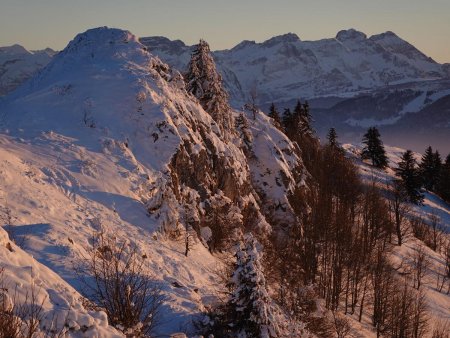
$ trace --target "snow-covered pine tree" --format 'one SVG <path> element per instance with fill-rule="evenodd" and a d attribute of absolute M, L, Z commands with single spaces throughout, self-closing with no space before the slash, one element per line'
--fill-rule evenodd
<path fill-rule="evenodd" d="M 303 136 L 313 136 L 314 132 L 312 126 L 313 121 L 311 116 L 308 102 L 305 102 L 305 104 L 301 104 L 300 100 L 298 100 L 293 114 L 295 126 L 301 134 Z"/>
<path fill-rule="evenodd" d="M 384 147 L 380 137 L 380 133 L 376 127 L 370 127 L 366 133 L 363 138 L 364 147 L 361 155 L 362 159 L 369 159 L 372 161 L 372 165 L 378 168 L 383 169 L 388 166 L 388 161 Z"/>
<path fill-rule="evenodd" d="M 419 204 L 423 201 L 424 195 L 420 192 L 421 186 L 420 172 L 417 167 L 415 159 L 411 150 L 407 150 L 402 156 L 402 160 L 398 164 L 398 168 L 395 169 L 396 176 L 398 176 L 401 180 L 401 184 L 404 188 L 408 196 L 408 198 L 411 203 Z"/>
<path fill-rule="evenodd" d="M 275 309 L 266 287 L 266 283 L 261 264 L 261 255 L 257 248 L 257 242 L 251 233 L 244 235 L 244 243 L 242 243 L 236 253 L 236 264 L 234 273 L 232 277 L 232 282 L 234 286 L 234 290 L 231 296 L 228 306 L 230 313 L 229 317 L 236 337 L 249 338 L 264 338 L 279 337 L 281 329 L 279 323 L 276 322 Z"/>
<path fill-rule="evenodd" d="M 208 43 L 201 39 L 193 52 L 188 66 L 188 70 L 184 76 L 186 84 L 187 91 L 196 97 L 202 106 L 211 116 L 218 125 L 224 136 L 228 139 L 231 133 L 234 129 L 232 112 L 228 102 L 228 95 L 223 87 L 221 75 L 217 71 Z"/>

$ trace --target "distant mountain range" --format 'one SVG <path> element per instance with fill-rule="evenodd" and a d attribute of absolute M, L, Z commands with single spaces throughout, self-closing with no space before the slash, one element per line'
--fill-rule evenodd
<path fill-rule="evenodd" d="M 16 44 L 16 45 L 5 47 L 0 47 L 0 96 L 7 94 L 15 89 L 50 62 L 52 58 L 56 53 L 55 51 L 49 48 L 37 51 L 30 51 L 21 46 Z"/>
<path fill-rule="evenodd" d="M 214 52 L 215 60 L 222 74 L 233 103 L 237 106 L 248 101 L 251 93 L 256 93 L 258 101 L 262 105 L 274 102 L 284 102 L 294 99 L 349 94 L 353 95 L 365 90 L 419 81 L 450 78 L 450 66 L 437 63 L 410 44 L 391 32 L 374 35 L 368 38 L 364 33 L 351 29 L 340 32 L 333 38 L 314 41 L 301 41 L 297 35 L 291 33 L 274 37 L 264 42 L 244 41 L 231 49 Z M 139 39 L 149 50 L 174 67 L 183 70 L 186 66 L 193 48 L 178 40 L 172 41 L 163 37 L 148 37 Z"/>
<path fill-rule="evenodd" d="M 339 31 L 335 37 L 314 41 L 302 41 L 296 34 L 290 33 L 272 38 L 261 43 L 253 41 L 243 41 L 231 49 L 213 52 L 218 69 L 222 76 L 233 107 L 239 108 L 252 99 L 265 111 L 273 101 L 282 111 L 285 107 L 293 106 L 298 99 L 310 101 L 319 135 L 324 136 L 330 126 L 336 127 L 344 142 L 357 142 L 368 125 L 378 125 L 387 142 L 421 151 L 426 145 L 431 144 L 445 152 L 450 152 L 450 117 L 445 113 L 450 93 L 450 64 L 439 64 L 391 31 L 368 37 L 363 33 L 353 29 Z M 0 95 L 11 91 L 45 65 L 55 53 L 50 50 L 30 52 L 17 45 L 0 49 Z M 181 72 L 185 70 L 194 46 L 189 46 L 179 40 L 170 40 L 164 37 L 140 37 L 140 41 L 151 53 Z M 425 124 L 411 124 L 411 120 L 418 121 L 426 120 Z"/>
<path fill-rule="evenodd" d="M 297 35 L 291 33 L 274 37 L 264 42 L 244 41 L 231 49 L 214 52 L 215 60 L 222 75 L 232 103 L 236 107 L 240 107 L 254 96 L 258 105 L 266 111 L 272 102 L 278 105 L 280 111 L 289 106 L 293 106 L 297 99 L 309 99 L 319 135 L 323 137 L 331 126 L 336 127 L 344 142 L 358 142 L 368 126 L 375 125 L 379 127 L 386 142 L 422 151 L 429 143 L 444 152 L 450 152 L 450 64 L 439 64 L 391 31 L 367 37 L 364 33 L 350 29 L 341 31 L 333 38 L 311 41 L 301 41 Z M 184 70 L 194 47 L 185 45 L 181 40 L 172 41 L 163 37 L 147 37 L 139 39 L 152 52 L 173 67 Z"/>

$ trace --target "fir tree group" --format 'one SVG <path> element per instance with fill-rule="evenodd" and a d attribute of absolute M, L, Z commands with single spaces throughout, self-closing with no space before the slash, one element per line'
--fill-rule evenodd
<path fill-rule="evenodd" d="M 281 116 L 273 103 L 271 104 L 268 116 L 274 120 L 274 125 L 284 132 L 289 138 L 293 139 L 297 138 L 314 137 L 315 132 L 312 126 L 312 122 L 313 122 L 308 102 L 302 104 L 300 100 L 298 100 L 292 112 L 290 108 L 286 108 Z"/>

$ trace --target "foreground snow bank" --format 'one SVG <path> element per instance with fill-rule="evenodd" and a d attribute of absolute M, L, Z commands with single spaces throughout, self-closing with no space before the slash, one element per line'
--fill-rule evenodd
<path fill-rule="evenodd" d="M 54 272 L 36 261 L 36 260 L 13 243 L 4 229 L 0 227 L 0 268 L 3 272 L 0 278 L 0 298 L 2 302 L 0 309 L 10 311 L 22 305 L 42 307 L 42 319 L 40 323 L 40 330 L 50 329 L 55 332 L 67 331 L 66 337 L 123 337 L 116 330 L 110 327 L 105 313 L 86 310 L 82 304 L 80 295 Z M 33 301 L 33 292 L 36 297 Z"/>

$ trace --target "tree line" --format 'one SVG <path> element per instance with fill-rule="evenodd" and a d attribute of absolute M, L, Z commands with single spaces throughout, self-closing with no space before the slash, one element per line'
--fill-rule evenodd
<path fill-rule="evenodd" d="M 434 151 L 430 145 L 425 151 L 419 164 L 411 150 L 407 150 L 402 154 L 401 159 L 394 170 L 398 179 L 394 183 L 408 201 L 415 204 L 422 204 L 424 196 L 421 189 L 436 193 L 446 202 L 450 202 L 450 153 L 443 162 L 439 151 Z M 388 168 L 388 160 L 379 131 L 376 127 L 370 127 L 364 136 L 362 141 L 364 145 L 361 155 L 362 159 L 366 160 L 370 160 L 373 166 L 382 169 Z"/>

